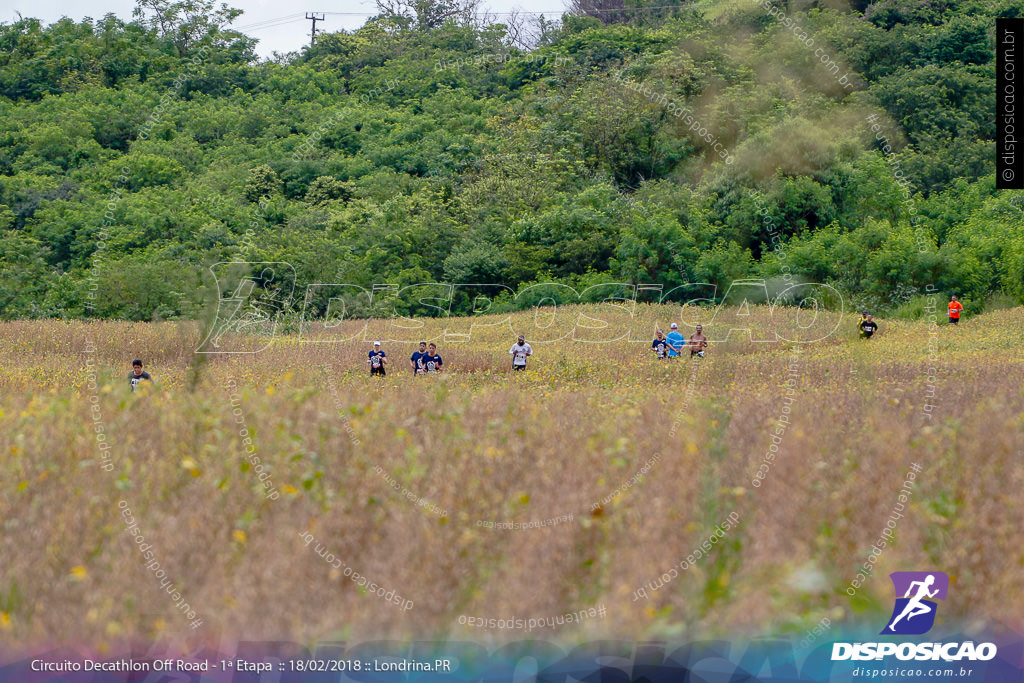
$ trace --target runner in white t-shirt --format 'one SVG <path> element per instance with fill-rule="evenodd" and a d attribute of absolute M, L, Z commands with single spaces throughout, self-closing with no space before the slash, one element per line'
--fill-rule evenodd
<path fill-rule="evenodd" d="M 513 358 L 513 371 L 526 370 L 527 358 L 532 355 L 532 348 L 525 340 L 524 336 L 520 335 L 516 344 L 512 346 L 509 353 Z"/>

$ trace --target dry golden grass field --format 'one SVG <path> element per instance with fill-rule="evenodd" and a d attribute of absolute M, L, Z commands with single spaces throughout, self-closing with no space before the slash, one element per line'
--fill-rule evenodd
<path fill-rule="evenodd" d="M 474 328 L 470 342 L 443 341 L 467 320 L 426 320 L 421 336 L 438 340 L 447 373 L 415 378 L 407 367 L 412 344 L 385 344 L 392 362 L 387 378 L 370 378 L 365 361 L 371 342 L 317 343 L 284 334 L 256 354 L 195 355 L 199 328 L 185 323 L 9 322 L 0 325 L 0 637 L 12 647 L 58 642 L 113 649 L 127 640 L 174 636 L 291 640 L 419 638 L 490 640 L 697 637 L 719 634 L 800 634 L 820 620 L 879 628 L 892 606 L 890 571 L 936 569 L 949 573 L 953 584 L 938 620 L 1015 619 L 1024 564 L 1024 354 L 1024 308 L 967 318 L 959 327 L 883 320 L 874 340 L 859 340 L 852 315 L 843 317 L 833 335 L 811 344 L 755 343 L 734 336 L 713 345 L 704 361 L 654 359 L 649 339 L 678 309 L 646 305 L 635 313 L 639 341 L 594 342 L 619 333 L 577 328 L 577 340 L 536 341 L 528 372 L 509 373 L 513 330 L 535 324 L 529 313 L 513 314 L 511 324 Z M 853 597 L 846 592 L 889 518 L 912 463 L 921 465 L 893 539 Z M 479 628 L 468 619 L 543 619 L 593 608 L 602 616 L 535 630 Z M 733 511 L 741 521 L 668 581 L 657 579 L 692 554 Z M 126 378 L 133 358 L 143 358 L 156 383 L 132 395 Z M 132 535 L 139 532 L 180 599 L 169 594 Z M 554 333 L 591 309 L 569 307 L 543 334 Z M 710 339 L 740 317 L 730 309 L 706 328 Z M 769 308 L 755 307 L 746 319 L 768 327 Z M 192 628 L 181 602 L 203 623 Z M 336 331 L 320 330 L 312 337 L 327 342 Z M 765 460 L 784 416 L 775 454 Z M 507 521 L 531 528 L 491 528 Z"/>

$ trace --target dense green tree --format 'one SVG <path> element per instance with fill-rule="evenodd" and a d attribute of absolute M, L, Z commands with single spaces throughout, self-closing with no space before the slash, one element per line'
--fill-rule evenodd
<path fill-rule="evenodd" d="M 505 282 L 505 273 L 509 263 L 500 246 L 486 241 L 465 243 L 456 247 L 444 262 L 444 273 L 446 281 L 453 283 L 470 283 L 501 284 Z"/>
<path fill-rule="evenodd" d="M 265 197 L 269 197 L 279 192 L 281 188 L 281 182 L 276 172 L 266 163 L 255 168 L 250 171 L 249 176 L 246 182 L 244 193 L 246 200 L 250 202 L 256 202 Z"/>
<path fill-rule="evenodd" d="M 320 176 L 310 183 L 306 193 L 306 200 L 314 205 L 321 205 L 334 200 L 348 201 L 352 197 L 353 191 L 352 183 L 339 180 L 330 176 Z"/>
<path fill-rule="evenodd" d="M 994 188 L 993 18 L 1024 15 L 1024 0 L 937 2 L 890 0 L 857 3 L 852 13 L 788 2 L 785 21 L 755 4 L 704 3 L 594 5 L 547 27 L 532 52 L 509 26 L 472 21 L 471 2 L 396 5 L 356 30 L 320 35 L 314 47 L 260 64 L 254 58 L 252 39 L 231 30 L 239 11 L 206 0 L 141 0 L 135 21 L 63 19 L 48 26 L 29 18 L 0 27 L 0 317 L 92 315 L 147 320 L 198 315 L 207 264 L 234 260 L 287 262 L 296 293 L 312 282 L 399 285 L 448 281 L 516 286 L 554 281 L 575 288 L 611 282 L 678 284 L 705 280 L 721 286 L 743 277 L 796 278 L 832 283 L 849 298 L 882 311 L 934 283 L 979 303 L 998 292 L 1024 298 L 1024 198 Z M 404 311 L 421 311 L 411 294 L 393 303 Z M 86 304 L 98 281 L 105 292 L 91 311 Z M 320 291 L 310 309 L 322 314 L 330 296 Z M 806 28 L 820 54 L 793 33 Z M 473 303 L 461 293 L 454 310 L 468 311 Z M 503 306 L 526 305 L 506 296 Z"/>
<path fill-rule="evenodd" d="M 0 279 L 0 319 L 44 317 L 52 313 L 44 307 L 43 298 L 54 277 L 54 272 L 47 262 L 48 250 L 39 241 L 18 232 L 0 228 L 0 261 L 3 265 L 4 274 Z"/>
<path fill-rule="evenodd" d="M 173 44 L 178 56 L 183 58 L 191 54 L 197 47 L 211 43 L 225 45 L 237 40 L 247 44 L 248 39 L 238 33 L 227 31 L 227 27 L 244 11 L 229 7 L 225 2 L 218 5 L 211 0 L 137 0 L 133 15 L 144 20 L 149 26 L 157 30 L 159 36 Z"/>

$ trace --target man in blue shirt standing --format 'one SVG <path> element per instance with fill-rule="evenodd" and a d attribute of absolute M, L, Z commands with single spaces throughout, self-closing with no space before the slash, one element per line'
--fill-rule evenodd
<path fill-rule="evenodd" d="M 423 360 L 426 355 L 426 342 L 422 341 L 419 344 L 419 350 L 413 353 L 410 359 L 411 367 L 416 375 L 423 374 L 425 367 Z"/>
<path fill-rule="evenodd" d="M 667 349 L 668 345 L 662 330 L 658 329 L 656 332 L 656 337 L 652 344 L 652 349 L 655 353 L 658 359 L 663 359 L 667 358 Z"/>
<path fill-rule="evenodd" d="M 442 369 L 443 361 L 440 355 L 436 353 L 436 345 L 432 342 L 429 346 L 428 352 L 422 356 L 420 360 L 424 365 L 424 372 L 428 374 L 441 373 Z"/>
<path fill-rule="evenodd" d="M 381 341 L 375 341 L 373 350 L 368 353 L 368 360 L 371 370 L 371 376 L 377 375 L 386 376 L 385 364 L 387 364 L 386 353 L 381 350 Z"/>
<path fill-rule="evenodd" d="M 686 343 L 685 338 L 678 330 L 678 324 L 674 322 L 670 324 L 671 332 L 665 337 L 668 344 L 668 357 L 671 358 L 679 357 Z"/>

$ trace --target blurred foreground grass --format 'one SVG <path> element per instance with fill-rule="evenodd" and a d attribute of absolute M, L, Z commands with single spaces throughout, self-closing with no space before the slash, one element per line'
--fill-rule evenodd
<path fill-rule="evenodd" d="M 16 322 L 0 324 L 0 634 L 13 646 L 39 641 L 112 646 L 123 639 L 183 634 L 300 640 L 389 637 L 522 640 L 524 632 L 480 630 L 459 624 L 459 617 L 542 618 L 604 604 L 608 616 L 528 637 L 696 637 L 727 633 L 801 633 L 827 615 L 835 625 L 885 619 L 891 604 L 890 571 L 932 568 L 949 572 L 954 584 L 939 620 L 981 615 L 1009 619 L 1023 565 L 1024 375 L 1020 346 L 1024 309 L 1001 310 L 932 332 L 923 321 L 881 321 L 881 333 L 867 343 L 857 339 L 849 316 L 829 338 L 805 346 L 788 372 L 793 344 L 745 342 L 738 334 L 712 347 L 705 361 L 656 361 L 649 346 L 655 324 L 667 328 L 673 309 L 643 306 L 633 322 L 639 342 L 596 343 L 620 335 L 621 327 L 577 328 L 576 336 L 550 342 L 594 309 L 569 307 L 548 329 L 518 313 L 509 325 L 473 328 L 472 342 L 439 344 L 448 373 L 414 379 L 407 366 L 412 344 L 385 344 L 392 362 L 387 379 L 368 377 L 365 342 L 313 343 L 282 336 L 259 354 L 210 356 L 192 392 L 187 379 L 199 330 L 187 324 Z M 855 598 L 844 593 L 886 522 L 911 462 L 924 466 L 896 536 Z M 125 500 L 166 573 L 204 623 L 195 632 L 148 569 L 120 515 Z M 634 592 L 684 560 L 734 510 L 742 520 L 705 556 L 643 599 Z M 406 611 L 360 586 L 302 541 L 306 531 L 344 565 L 415 604 Z M 779 425 L 788 376 L 797 388 L 778 451 L 759 489 L 751 485 Z M 513 330 L 531 327 L 535 354 L 526 373 L 509 373 Z M 143 358 L 157 385 L 132 395 L 126 378 L 135 357 Z M 538 528 L 507 530 L 482 527 L 483 522 L 539 522 L 572 514 L 572 520 Z M 437 340 L 468 322 L 427 320 L 421 336 Z M 246 435 L 279 496 L 269 500 L 244 443 Z M 733 309 L 706 328 L 713 340 L 739 319 Z M 102 470 L 96 424 L 109 441 L 110 471 Z M 754 307 L 748 321 L 771 330 L 768 308 Z M 89 391 L 86 358 L 98 369 L 96 392 Z"/>

